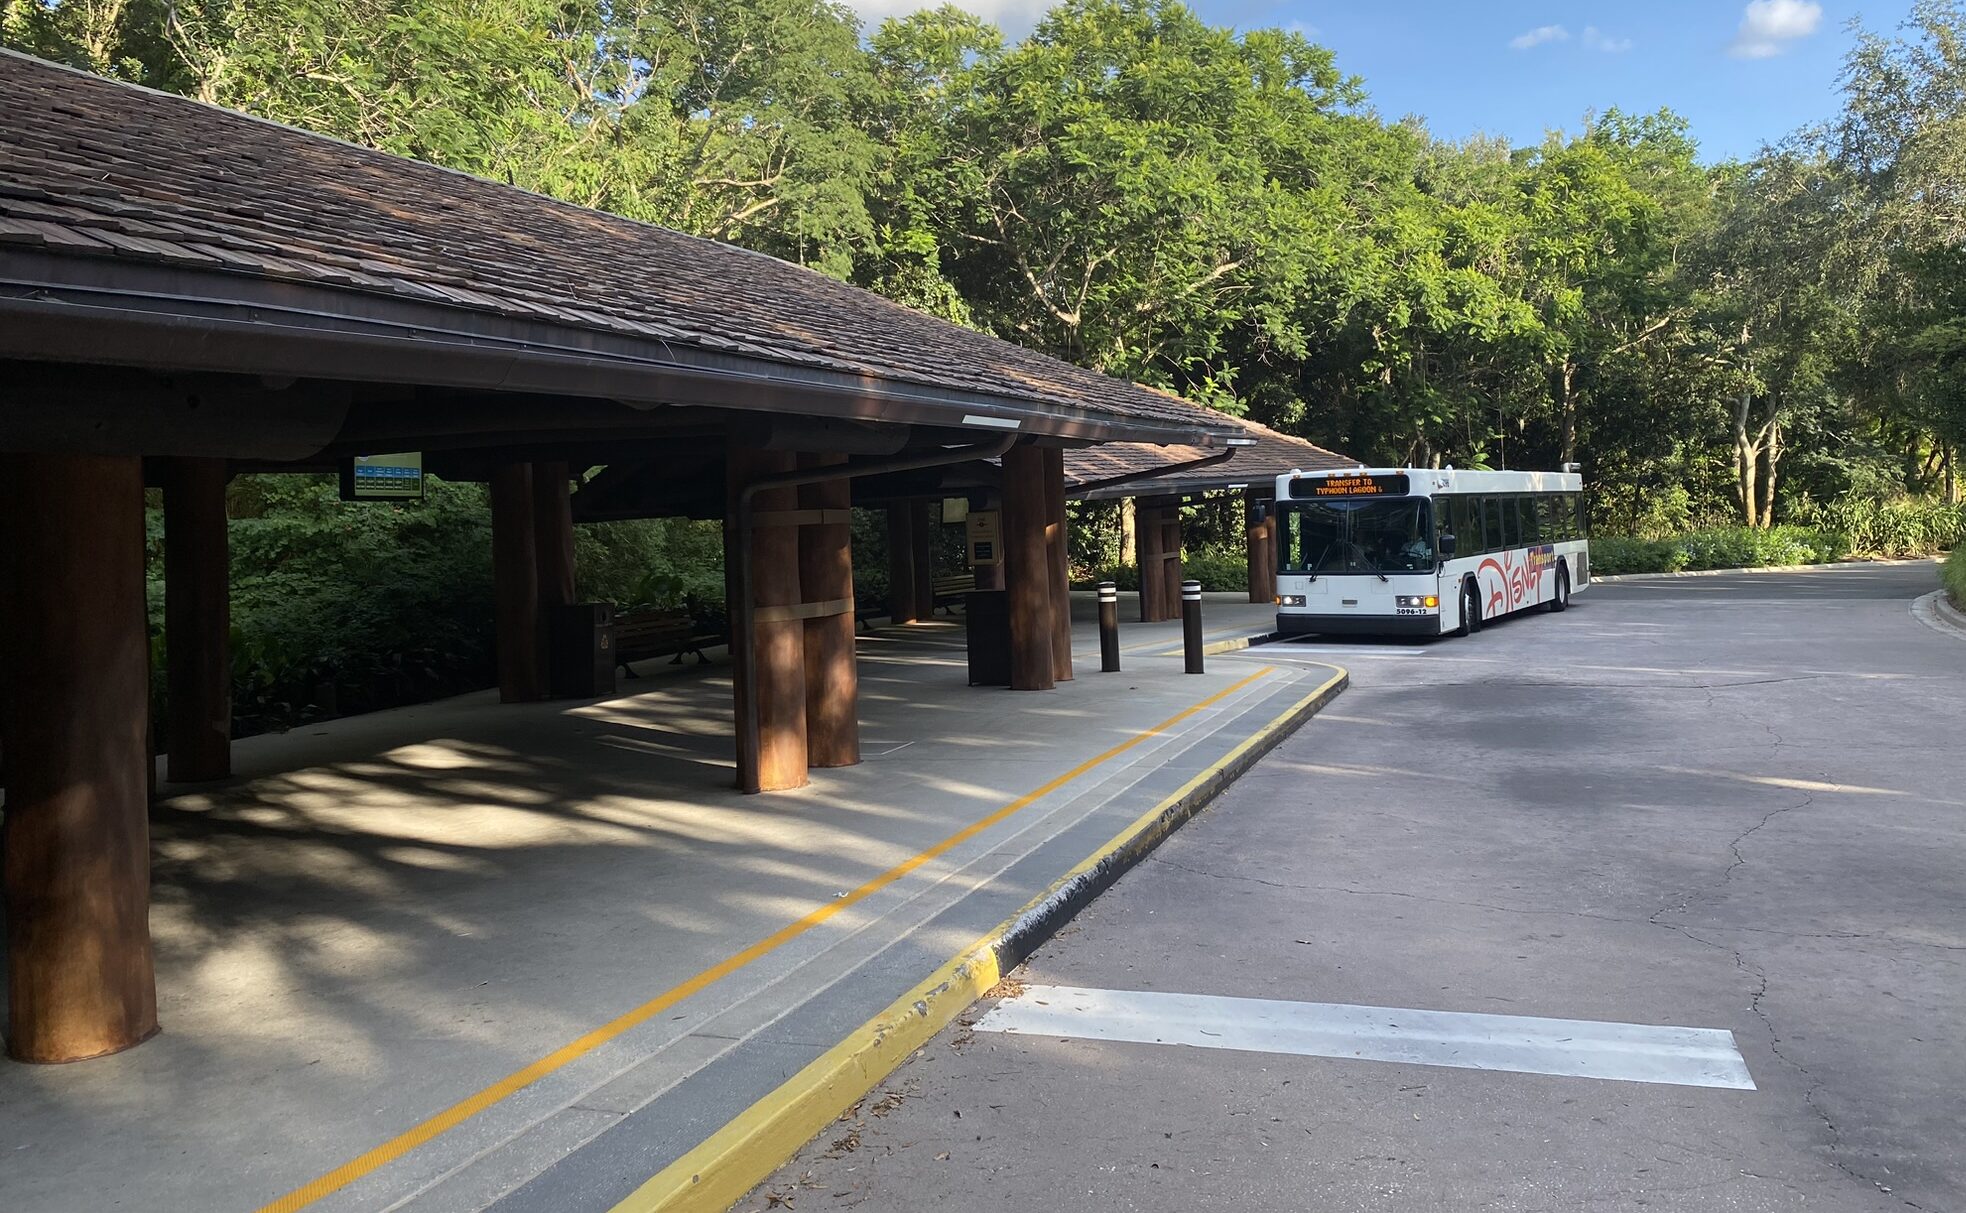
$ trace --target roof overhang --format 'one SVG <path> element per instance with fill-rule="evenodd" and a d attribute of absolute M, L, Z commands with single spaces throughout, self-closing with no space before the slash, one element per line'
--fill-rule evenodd
<path fill-rule="evenodd" d="M 208 372 L 590 397 L 650 408 L 681 405 L 1021 434 L 1078 442 L 1131 442 L 1217 447 L 1235 435 L 1198 415 L 1194 425 L 1143 418 L 774 361 L 737 350 L 723 351 L 340 288 L 184 268 L 0 248 L 0 358 L 180 372 Z"/>

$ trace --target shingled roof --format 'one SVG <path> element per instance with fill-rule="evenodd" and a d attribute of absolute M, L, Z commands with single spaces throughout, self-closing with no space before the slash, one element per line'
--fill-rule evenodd
<path fill-rule="evenodd" d="M 1006 428 L 1078 438 L 1211 443 L 1222 427 L 1210 411 L 924 315 L 784 261 L 168 95 L 0 51 L 0 55 L 0 357 L 552 392 L 643 402 L 809 411 L 874 420 Z"/>
<path fill-rule="evenodd" d="M 1065 452 L 1066 491 L 1073 497 L 1091 500 L 1193 493 L 1244 484 L 1262 490 L 1277 476 L 1294 471 L 1355 467 L 1359 461 L 1321 448 L 1305 440 L 1247 420 L 1223 415 L 1222 420 L 1244 437 L 1256 439 L 1253 445 L 1240 447 L 1223 463 L 1097 488 L 1099 482 L 1200 459 L 1220 452 L 1197 447 L 1112 443 Z"/>

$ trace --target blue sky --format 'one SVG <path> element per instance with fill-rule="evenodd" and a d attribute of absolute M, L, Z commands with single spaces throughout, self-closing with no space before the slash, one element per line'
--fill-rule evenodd
<path fill-rule="evenodd" d="M 1911 0 L 1658 0 L 1611 3 L 1566 0 L 1187 0 L 1207 20 L 1241 27 L 1294 26 L 1334 51 L 1340 69 L 1363 78 L 1375 108 L 1388 119 L 1418 113 L 1437 134 L 1456 139 L 1481 131 L 1521 144 L 1539 142 L 1546 129 L 1575 129 L 1586 112 L 1616 107 L 1645 113 L 1667 106 L 1689 119 L 1705 160 L 1748 155 L 1803 125 L 1832 116 L 1838 109 L 1836 81 L 1853 17 L 1872 30 L 1892 31 L 1911 9 Z M 1024 34 L 1047 5 L 1046 0 L 957 0 L 1001 24 L 1012 37 Z M 908 0 L 853 0 L 869 19 L 919 5 Z"/>

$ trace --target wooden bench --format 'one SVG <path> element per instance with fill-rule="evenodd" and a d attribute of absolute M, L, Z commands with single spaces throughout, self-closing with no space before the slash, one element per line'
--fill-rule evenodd
<path fill-rule="evenodd" d="M 940 608 L 953 613 L 953 606 L 963 600 L 963 596 L 977 588 L 973 572 L 934 578 L 932 582 L 932 608 Z"/>
<path fill-rule="evenodd" d="M 704 644 L 719 643 L 724 639 L 703 628 L 688 612 L 679 610 L 655 610 L 620 614 L 616 617 L 614 637 L 616 664 L 631 677 L 636 676 L 630 665 L 634 661 L 673 654 L 670 664 L 681 664 L 685 655 L 694 654 L 702 664 L 709 660 L 702 650 Z"/>

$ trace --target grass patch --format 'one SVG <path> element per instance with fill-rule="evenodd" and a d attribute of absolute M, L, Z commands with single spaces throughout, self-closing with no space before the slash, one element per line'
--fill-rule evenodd
<path fill-rule="evenodd" d="M 1966 611 L 1966 543 L 1954 548 L 1941 568 L 1941 581 L 1953 604 Z"/>

